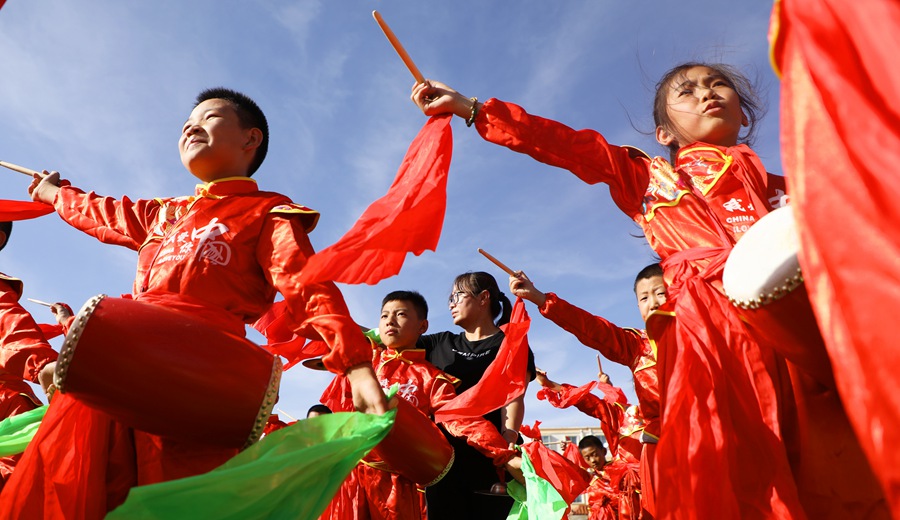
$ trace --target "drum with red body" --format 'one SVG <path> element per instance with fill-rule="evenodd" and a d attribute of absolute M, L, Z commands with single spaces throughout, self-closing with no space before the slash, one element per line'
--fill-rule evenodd
<path fill-rule="evenodd" d="M 276 401 L 282 368 L 280 359 L 244 338 L 222 331 L 213 325 L 182 312 L 137 301 L 100 295 L 89 300 L 75 318 L 61 349 L 53 380 L 60 392 L 70 394 L 86 404 L 107 413 L 126 425 L 152 434 L 208 444 L 239 448 L 257 441 Z"/>
<path fill-rule="evenodd" d="M 821 384 L 834 388 L 834 381 L 831 364 L 806 291 L 798 259 L 799 241 L 791 208 L 787 206 L 772 211 L 749 229 L 734 247 L 726 262 L 723 273 L 723 287 L 730 301 L 740 309 L 741 316 L 748 325 L 752 333 Z"/>
<path fill-rule="evenodd" d="M 451 468 L 454 461 L 454 450 L 434 422 L 403 398 L 398 398 L 398 406 L 394 426 L 388 434 L 371 452 L 365 463 L 376 468 L 396 473 L 424 487 L 435 484 L 441 480 Z"/>

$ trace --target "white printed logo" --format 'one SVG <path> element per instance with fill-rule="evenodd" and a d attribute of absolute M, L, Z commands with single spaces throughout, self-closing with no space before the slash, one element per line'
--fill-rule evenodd
<path fill-rule="evenodd" d="M 228 227 L 218 222 L 218 218 L 213 218 L 208 225 L 193 231 L 191 237 L 192 240 L 198 240 L 195 252 L 195 259 L 205 258 L 211 263 L 218 265 L 228 265 L 231 255 L 231 248 L 226 242 L 214 240 L 228 231 Z"/>

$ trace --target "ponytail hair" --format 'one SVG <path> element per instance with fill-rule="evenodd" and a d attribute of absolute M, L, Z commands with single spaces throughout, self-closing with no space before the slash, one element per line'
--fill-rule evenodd
<path fill-rule="evenodd" d="M 457 276 L 452 286 L 474 297 L 486 290 L 489 295 L 491 316 L 495 323 L 498 327 L 509 322 L 512 310 L 512 305 L 508 297 L 500 291 L 496 280 L 491 274 L 481 271 L 477 272 L 467 272 Z"/>

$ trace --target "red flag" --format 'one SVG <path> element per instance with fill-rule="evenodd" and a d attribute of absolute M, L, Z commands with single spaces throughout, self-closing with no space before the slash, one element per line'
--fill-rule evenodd
<path fill-rule="evenodd" d="M 520 433 L 524 436 L 537 441 L 542 441 L 542 435 L 539 426 L 541 423 L 541 421 L 535 421 L 534 426 L 528 426 L 527 424 L 523 424 L 520 428 Z"/>
<path fill-rule="evenodd" d="M 512 311 L 511 320 L 505 327 L 505 336 L 495 359 L 490 365 L 478 383 L 446 404 L 435 413 L 435 422 L 443 422 L 459 418 L 480 417 L 509 403 L 524 393 L 526 386 L 528 355 L 527 333 L 530 326 L 530 319 L 521 298 L 517 298 Z"/>
<path fill-rule="evenodd" d="M 834 376 L 845 410 L 896 517 L 900 517 L 900 381 L 896 373 L 900 355 L 893 332 L 894 311 L 900 304 L 900 206 L 895 201 L 898 185 L 895 166 L 900 163 L 900 73 L 895 65 L 900 42 L 900 4 L 895 0 L 870 0 L 862 3 L 845 0 L 784 0 L 777 2 L 772 22 L 772 54 L 782 75 L 781 90 L 782 112 L 781 130 L 782 156 L 801 246 L 800 262 L 806 287 L 834 369 Z"/>
<path fill-rule="evenodd" d="M 587 468 L 588 465 L 581 454 L 580 450 L 576 443 L 568 442 L 562 455 L 568 460 L 572 462 L 580 468 Z"/>
<path fill-rule="evenodd" d="M 620 404 L 623 409 L 628 405 L 626 397 L 623 390 L 620 388 L 607 383 L 597 382 L 597 388 L 604 394 L 604 400 L 611 405 Z"/>
<path fill-rule="evenodd" d="M 282 300 L 274 303 L 271 308 L 251 326 L 267 338 L 267 344 L 262 346 L 271 353 L 283 357 L 286 361 L 284 368 L 286 370 L 303 360 L 326 355 L 329 351 L 325 342 L 319 339 L 312 340 L 294 333 L 291 319 L 287 311 L 287 304 Z"/>
<path fill-rule="evenodd" d="M 374 284 L 399 272 L 407 253 L 419 255 L 427 249 L 435 251 L 440 237 L 446 206 L 446 185 L 452 151 L 451 115 L 430 118 L 410 146 L 391 187 L 386 195 L 371 204 L 354 225 L 339 241 L 312 256 L 301 272 L 301 283 L 332 281 L 350 284 Z"/>
<path fill-rule="evenodd" d="M 0 222 L 19 221 L 38 217 L 55 212 L 53 206 L 42 202 L 7 200 L 0 200 Z M 4 0 L 0 0 L 0 6 L 1 8 Z"/>
<path fill-rule="evenodd" d="M 577 466 L 558 453 L 546 447 L 543 443 L 535 441 L 527 443 L 522 446 L 534 468 L 536 474 L 551 484 L 566 502 L 570 505 L 590 484 L 591 478 L 587 471 Z"/>
<path fill-rule="evenodd" d="M 599 381 L 593 381 L 576 388 L 568 386 L 564 386 L 564 391 L 558 393 L 543 387 L 538 392 L 536 397 L 540 400 L 548 400 L 555 408 L 567 408 L 576 405 L 585 399 L 588 394 L 599 385 Z"/>

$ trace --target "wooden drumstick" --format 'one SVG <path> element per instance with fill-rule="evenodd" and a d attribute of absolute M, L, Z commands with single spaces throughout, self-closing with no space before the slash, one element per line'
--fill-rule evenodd
<path fill-rule="evenodd" d="M 378 24 L 399 56 L 418 83 L 424 83 L 424 77 L 414 63 L 411 58 L 390 28 L 376 9 L 372 14 Z"/>
<path fill-rule="evenodd" d="M 4 161 L 0 161 L 0 166 L 4 167 L 17 172 L 21 173 L 25 175 L 32 176 L 37 175 L 43 177 L 44 175 L 40 172 L 33 170 Z"/>
<path fill-rule="evenodd" d="M 484 256 L 498 267 L 511 276 L 517 277 L 516 273 L 511 269 L 503 263 L 479 247 L 478 249 L 476 250 Z"/>
<path fill-rule="evenodd" d="M 297 421 L 297 419 L 296 419 L 282 410 L 282 409 L 279 408 L 275 410 L 277 411 L 277 412 L 292 421 Z"/>
<path fill-rule="evenodd" d="M 27 298 L 27 300 L 34 303 L 52 308 L 54 304 L 30 298 Z"/>

